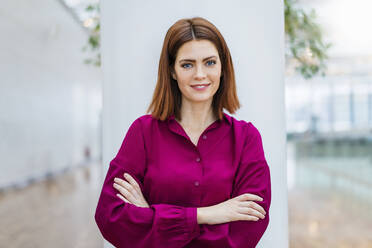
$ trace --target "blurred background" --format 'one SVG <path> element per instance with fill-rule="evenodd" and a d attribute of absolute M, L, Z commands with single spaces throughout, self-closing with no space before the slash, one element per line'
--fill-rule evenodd
<path fill-rule="evenodd" d="M 100 66 L 100 33 L 99 2 L 91 0 L 4 1 L 0 8 L 1 45 L 0 122 L 0 247 L 103 247 L 103 240 L 94 221 L 94 213 L 101 187 L 100 183 L 104 175 L 101 169 L 101 143 L 102 78 Z M 297 1 L 285 0 L 286 73 L 285 78 L 287 142 L 287 155 L 290 247 L 302 248 L 313 247 L 372 247 L 372 35 L 370 31 L 372 2 L 364 0 L 307 0 Z"/>

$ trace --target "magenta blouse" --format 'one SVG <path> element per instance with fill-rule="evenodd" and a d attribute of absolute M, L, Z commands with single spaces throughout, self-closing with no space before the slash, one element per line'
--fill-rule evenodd
<path fill-rule="evenodd" d="M 237 119 L 225 113 L 223 120 L 217 120 L 205 129 L 201 135 L 196 147 L 192 142 L 180 124 L 175 120 L 174 115 L 163 121 L 158 120 L 149 115 L 144 115 L 136 119 L 131 125 L 116 156 L 110 163 L 98 202 L 95 214 L 95 219 L 99 229 L 106 240 L 117 247 L 146 248 L 155 247 L 168 247 L 173 248 L 182 247 L 199 248 L 255 247 L 265 231 L 269 222 L 269 210 L 271 199 L 271 188 L 269 167 L 266 161 L 259 131 L 252 123 Z M 197 224 L 197 208 L 215 205 L 244 193 L 251 193 L 262 197 L 264 201 L 257 201 L 266 211 L 266 217 L 257 221 L 237 221 L 215 225 Z M 116 196 L 118 192 L 113 186 L 115 176 L 122 178 L 125 172 L 129 173 L 138 183 L 150 207 L 146 208 L 138 207 L 130 203 L 126 203 Z"/>

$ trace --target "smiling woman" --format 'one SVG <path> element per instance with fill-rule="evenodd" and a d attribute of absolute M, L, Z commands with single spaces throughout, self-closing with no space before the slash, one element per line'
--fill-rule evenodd
<path fill-rule="evenodd" d="M 221 64 L 217 50 L 213 43 L 207 40 L 192 40 L 182 45 L 178 51 L 174 68 L 174 72 L 172 72 L 172 78 L 177 81 L 178 85 L 183 97 L 181 105 L 203 102 L 209 107 L 212 103 L 213 97 L 219 87 L 221 74 Z"/>
<path fill-rule="evenodd" d="M 271 197 L 270 171 L 264 154 L 260 132 L 252 123 L 237 119 L 223 112 L 223 108 L 233 114 L 240 106 L 236 92 L 234 72 L 230 53 L 222 36 L 214 25 L 202 18 L 180 19 L 168 31 L 165 38 L 159 63 L 158 78 L 152 101 L 148 110 L 152 113 L 141 116 L 132 123 L 115 158 L 111 161 L 104 183 L 95 214 L 95 219 L 103 237 L 117 247 L 188 247 L 192 248 L 211 247 L 239 247 L 252 248 L 256 246 L 268 226 Z"/>
<path fill-rule="evenodd" d="M 178 51 L 174 68 L 174 72 L 172 72 L 172 78 L 177 81 L 178 85 L 183 97 L 181 105 L 190 104 L 193 102 L 199 102 L 203 101 L 209 106 L 212 104 L 213 96 L 217 91 L 220 85 L 221 69 L 221 64 L 216 47 L 209 40 L 192 40 L 182 45 Z"/>
<path fill-rule="evenodd" d="M 213 116 L 221 120 L 223 117 L 223 108 L 234 114 L 236 110 L 240 108 L 240 104 L 236 92 L 235 78 L 233 65 L 229 49 L 223 37 L 216 27 L 208 21 L 202 18 L 194 18 L 190 19 L 182 19 L 178 21 L 170 27 L 165 37 L 159 63 L 158 78 L 152 101 L 148 109 L 153 116 L 161 120 L 166 120 L 170 115 L 174 115 L 177 120 L 181 121 L 183 116 L 180 111 L 188 108 L 180 107 L 189 103 L 188 99 L 183 99 L 183 93 L 184 86 L 188 84 L 187 88 L 201 84 L 214 84 L 212 89 L 218 89 L 213 94 L 212 104 L 209 97 L 207 102 L 199 99 L 199 106 L 203 105 L 208 109 L 212 107 Z"/>

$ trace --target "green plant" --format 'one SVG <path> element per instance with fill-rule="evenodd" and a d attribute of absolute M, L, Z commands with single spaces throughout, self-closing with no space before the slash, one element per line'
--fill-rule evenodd
<path fill-rule="evenodd" d="M 292 58 L 296 65 L 295 68 L 305 79 L 309 79 L 318 74 L 325 76 L 326 64 L 325 62 L 328 58 L 327 51 L 331 46 L 333 44 L 323 42 L 321 27 L 315 22 L 316 16 L 315 10 L 311 9 L 310 13 L 306 13 L 303 9 L 294 7 L 297 1 L 295 0 L 284 0 L 285 14 L 285 32 L 287 49 L 286 50 L 286 57 L 288 62 Z"/>
<path fill-rule="evenodd" d="M 83 52 L 86 52 L 89 47 L 91 52 L 95 55 L 93 57 L 85 59 L 84 62 L 86 64 L 91 64 L 99 67 L 101 65 L 100 44 L 100 10 L 99 3 L 95 3 L 97 4 L 92 4 L 87 6 L 85 10 L 86 11 L 90 13 L 90 17 L 84 22 L 84 26 L 88 28 L 90 34 L 87 43 L 82 49 Z"/>

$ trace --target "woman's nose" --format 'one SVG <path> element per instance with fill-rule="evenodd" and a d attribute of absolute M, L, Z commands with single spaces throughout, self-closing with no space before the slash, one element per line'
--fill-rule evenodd
<path fill-rule="evenodd" d="M 203 65 L 198 65 L 197 67 L 196 65 L 195 78 L 196 79 L 202 79 L 206 77 L 206 74 L 202 66 Z"/>

